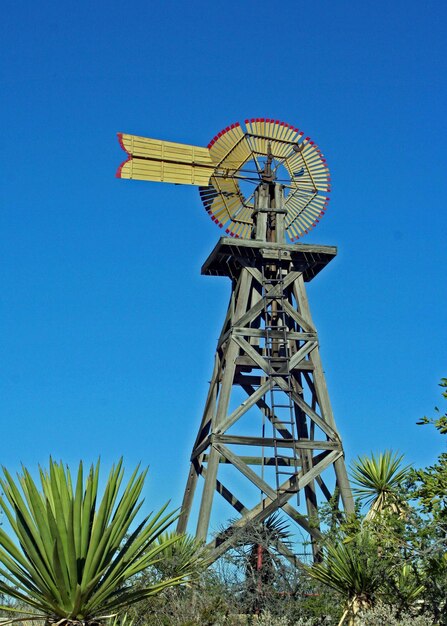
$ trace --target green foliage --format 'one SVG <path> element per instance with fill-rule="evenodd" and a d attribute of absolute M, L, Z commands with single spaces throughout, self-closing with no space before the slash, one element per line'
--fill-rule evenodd
<path fill-rule="evenodd" d="M 167 531 L 158 536 L 156 542 L 161 547 L 160 558 L 155 567 L 163 578 L 170 578 L 178 576 L 186 572 L 187 577 L 193 574 L 199 575 L 208 564 L 208 551 L 203 542 L 198 540 L 191 535 L 183 534 L 178 534 L 174 531 Z"/>
<path fill-rule="evenodd" d="M 193 584 L 186 586 L 179 586 L 167 588 L 159 594 L 129 609 L 130 614 L 133 618 L 135 626 L 144 626 L 149 624 L 153 626 L 211 626 L 219 624 L 230 624 L 229 616 L 237 612 L 237 604 L 231 590 L 212 569 L 201 572 L 200 576 Z M 142 582 L 137 580 L 133 583 L 137 588 Z"/>
<path fill-rule="evenodd" d="M 434 516 L 437 521 L 441 523 L 447 523 L 447 453 L 440 454 L 435 464 L 423 469 L 414 470 L 410 475 L 410 485 L 411 496 L 418 501 L 422 508 L 423 512 Z M 424 417 L 417 423 L 420 425 L 430 424 L 435 426 L 439 433 L 443 435 L 447 434 L 447 413 L 441 414 L 440 408 L 436 407 L 435 409 L 440 416 L 433 418 Z M 440 385 L 443 389 L 447 389 L 447 378 L 442 378 Z M 447 399 L 447 390 L 442 393 L 443 398 Z"/>
<path fill-rule="evenodd" d="M 403 482 L 409 475 L 410 469 L 402 465 L 403 457 L 388 451 L 377 456 L 364 457 L 356 461 L 352 473 L 357 487 L 356 494 L 370 505 L 370 509 L 363 518 L 357 514 L 347 519 L 341 519 L 338 529 L 331 528 L 324 546 L 322 563 L 313 566 L 309 572 L 311 576 L 336 591 L 343 599 L 345 609 L 340 623 L 360 623 L 360 613 L 375 606 L 378 602 L 393 605 L 396 611 L 403 612 L 416 606 L 426 588 L 421 579 L 421 570 L 413 539 L 422 525 L 421 517 L 409 505 Z"/>
<path fill-rule="evenodd" d="M 321 510 L 326 536 L 322 544 L 323 559 L 305 572 L 295 567 L 283 556 L 280 544 L 292 550 L 288 526 L 280 516 L 272 516 L 264 524 L 248 526 L 232 536 L 233 548 L 208 570 L 206 548 L 191 537 L 166 531 L 173 517 L 163 511 L 148 517 L 132 532 L 130 528 L 141 505 L 138 501 L 145 473 L 134 472 L 127 486 L 121 491 L 122 463 L 112 470 L 101 501 L 97 495 L 99 466 L 92 467 L 85 482 L 81 464 L 74 488 L 69 471 L 51 460 L 49 472 L 40 471 L 40 492 L 25 469 L 16 484 L 6 470 L 0 484 L 5 494 L 0 502 L 17 537 L 17 544 L 0 528 L 0 594 L 17 598 L 15 609 L 32 607 L 50 623 L 79 620 L 90 626 L 103 615 L 125 610 L 125 618 L 116 619 L 110 626 L 320 626 L 324 624 L 358 624 L 364 626 L 410 626 L 447 625 L 447 453 L 441 453 L 431 466 L 418 469 L 403 467 L 403 457 L 388 451 L 356 460 L 352 472 L 358 498 L 355 515 L 342 517 L 334 500 Z M 432 424 L 441 435 L 447 434 L 447 413 L 437 410 L 437 417 L 420 419 L 420 424 Z M 447 379 L 442 379 L 443 397 L 447 399 Z M 366 515 L 362 514 L 361 502 L 370 506 Z"/>
<path fill-rule="evenodd" d="M 441 434 L 447 434 L 447 412 L 441 415 L 441 410 L 437 407 L 435 407 L 435 411 L 439 414 L 439 417 L 433 418 L 429 418 L 425 416 L 419 421 L 417 423 L 418 425 L 433 424 L 440 433 Z M 444 389 L 447 389 L 447 378 L 442 378 L 439 386 Z M 443 398 L 447 399 L 447 390 L 442 393 Z"/>
<path fill-rule="evenodd" d="M 353 471 L 357 494 L 373 513 L 362 514 L 359 498 L 355 515 L 347 517 L 340 515 L 335 503 L 329 502 L 323 513 L 327 533 L 322 545 L 323 560 L 309 569 L 309 576 L 292 567 L 277 549 L 277 541 L 289 542 L 289 532 L 280 518 L 269 520 L 269 524 L 248 526 L 242 533 L 233 536 L 233 547 L 221 560 L 220 569 L 208 570 L 195 587 L 166 589 L 160 596 L 148 600 L 151 608 L 136 626 L 149 623 L 153 626 L 319 626 L 323 624 L 358 624 L 364 626 L 422 626 L 447 624 L 447 571 L 445 509 L 445 490 L 447 483 L 444 479 L 445 456 L 441 455 L 433 466 L 416 471 L 404 466 L 402 456 L 389 452 L 358 459 Z M 445 420 L 438 418 L 423 423 L 432 423 L 442 435 Z"/>
<path fill-rule="evenodd" d="M 60 619 L 94 621 L 106 613 L 115 613 L 135 602 L 159 592 L 167 586 L 181 583 L 189 575 L 188 562 L 184 563 L 181 573 L 169 579 L 159 580 L 135 591 L 129 583 L 130 579 L 162 558 L 163 551 L 178 541 L 178 536 L 167 537 L 163 542 L 157 540 L 174 519 L 174 514 L 165 512 L 166 506 L 156 514 L 147 516 L 131 531 L 131 527 L 141 507 L 140 497 L 146 473 L 136 469 L 125 486 L 121 490 L 124 472 L 122 460 L 111 470 L 101 500 L 98 495 L 99 463 L 91 467 L 85 480 L 81 462 L 74 486 L 69 469 L 50 459 L 48 472 L 40 468 L 40 491 L 27 469 L 23 468 L 16 482 L 5 468 L 0 484 L 4 494 L 0 502 L 17 541 L 18 545 L 0 528 L 0 591 L 24 603 L 52 622 Z"/>
<path fill-rule="evenodd" d="M 272 615 L 270 611 L 268 610 L 262 612 L 256 620 L 256 626 L 288 626 L 289 623 L 287 617 L 283 616 L 277 617 L 279 616 Z M 306 620 L 307 622 L 306 626 L 310 623 Z"/>
<path fill-rule="evenodd" d="M 405 608 L 414 606 L 421 596 L 425 589 L 424 585 L 421 585 L 418 579 L 417 573 L 409 563 L 404 563 L 397 572 L 395 576 L 388 576 L 387 585 L 389 589 L 388 599 L 392 600 L 395 606 L 399 608 Z"/>
<path fill-rule="evenodd" d="M 447 624 L 447 453 L 443 452 L 438 457 L 435 463 L 425 468 L 415 469 L 410 472 L 407 483 L 408 497 L 415 501 L 418 509 L 421 513 L 412 533 L 411 542 L 413 552 L 416 556 L 419 578 L 424 587 L 424 603 L 434 614 L 439 624 Z M 417 423 L 421 425 L 433 425 L 441 435 L 447 434 L 447 412 L 441 414 L 441 410 L 436 406 L 437 417 L 433 418 L 424 417 Z M 440 385 L 442 389 L 447 390 L 447 378 L 442 378 Z M 447 391 L 442 391 L 442 397 L 447 400 Z"/>
<path fill-rule="evenodd" d="M 343 599 L 344 611 L 342 623 L 359 623 L 360 613 L 370 609 L 379 602 L 392 605 L 397 612 L 404 612 L 417 606 L 426 588 L 421 582 L 420 574 L 408 554 L 409 543 L 405 541 L 405 527 L 397 515 L 393 513 L 377 517 L 372 521 L 364 520 L 356 534 L 344 535 L 340 532 L 335 541 L 328 539 L 324 546 L 324 557 L 322 562 L 308 569 L 310 576 L 331 588 Z"/>
<path fill-rule="evenodd" d="M 249 523 L 235 530 L 230 537 L 231 548 L 220 561 L 219 565 L 223 568 L 221 573 L 226 582 L 233 587 L 233 592 L 238 595 L 240 611 L 247 614 L 258 613 L 265 609 L 273 610 L 274 606 L 278 604 L 278 597 L 289 597 L 293 584 L 290 580 L 296 572 L 296 568 L 292 567 L 282 553 L 283 547 L 290 548 L 290 534 L 288 523 L 277 513 L 270 516 L 261 523 Z"/>
<path fill-rule="evenodd" d="M 385 603 L 378 603 L 376 606 L 360 613 L 360 622 L 362 626 L 434 626 L 432 614 L 419 614 L 414 611 L 399 612 L 397 608 Z"/>
<path fill-rule="evenodd" d="M 109 623 L 109 626 L 134 626 L 134 622 L 132 618 L 126 613 L 125 613 L 121 615 L 115 615 Z"/>
<path fill-rule="evenodd" d="M 403 455 L 394 454 L 389 450 L 376 456 L 372 453 L 370 457 L 362 457 L 355 461 L 351 473 L 353 481 L 357 487 L 353 490 L 356 495 L 370 507 L 368 516 L 372 518 L 376 514 L 386 510 L 400 514 L 404 512 L 404 501 L 401 491 L 401 486 L 409 471 L 409 466 L 401 467 Z"/>
<path fill-rule="evenodd" d="M 366 529 L 362 529 L 355 535 L 349 538 L 348 542 L 338 541 L 334 543 L 329 541 L 325 544 L 323 561 L 308 568 L 308 572 L 311 577 L 330 587 L 343 597 L 347 611 L 355 613 L 362 608 L 366 608 L 373 605 L 376 597 L 383 584 L 384 577 L 387 573 L 388 563 L 378 557 L 378 548 L 375 536 Z"/>

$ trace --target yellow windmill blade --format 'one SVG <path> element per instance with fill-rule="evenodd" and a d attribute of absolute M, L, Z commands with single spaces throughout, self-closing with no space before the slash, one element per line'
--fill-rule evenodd
<path fill-rule="evenodd" d="M 119 167 L 116 174 L 118 178 L 122 178 L 195 185 L 200 186 L 208 184 L 215 167 L 207 148 L 153 139 L 122 133 L 118 133 L 118 137 L 121 147 L 128 153 L 128 158 Z"/>

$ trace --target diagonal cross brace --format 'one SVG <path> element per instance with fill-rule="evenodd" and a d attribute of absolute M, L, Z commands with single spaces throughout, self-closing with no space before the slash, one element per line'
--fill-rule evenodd
<path fill-rule="evenodd" d="M 313 528 L 305 517 L 288 504 L 288 500 L 292 497 L 293 493 L 288 493 L 284 492 L 277 495 L 273 498 L 267 496 L 257 505 L 244 514 L 245 515 L 231 525 L 227 532 L 235 528 L 241 528 L 250 523 L 260 523 L 269 517 L 272 513 L 281 508 L 289 515 L 310 534 L 316 538 L 321 538 L 321 534 L 317 528 Z M 311 470 L 301 479 L 299 479 L 299 489 L 303 488 L 313 480 L 325 469 L 342 456 L 342 451 L 333 451 L 328 454 L 327 457 Z M 228 549 L 230 544 L 230 538 L 216 546 L 214 542 L 209 546 L 213 549 L 213 558 L 216 559 Z"/>

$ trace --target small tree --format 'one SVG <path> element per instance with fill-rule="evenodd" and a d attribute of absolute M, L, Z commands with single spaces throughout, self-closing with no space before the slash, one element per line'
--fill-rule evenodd
<path fill-rule="evenodd" d="M 334 542 L 329 541 L 325 544 L 323 561 L 307 569 L 311 577 L 333 589 L 342 597 L 344 604 L 344 611 L 338 626 L 346 623 L 350 625 L 358 622 L 358 617 L 361 612 L 370 608 L 374 605 L 384 581 L 389 564 L 378 557 L 378 547 L 374 536 L 366 529 L 361 529 L 357 534 Z"/>
<path fill-rule="evenodd" d="M 417 558 L 419 578 L 425 589 L 424 594 L 424 603 L 434 614 L 438 624 L 447 624 L 447 452 L 442 452 L 438 457 L 435 463 L 425 468 L 415 469 L 410 472 L 408 481 L 409 497 L 415 500 L 422 513 L 416 530 L 413 534 L 412 540 L 413 548 Z M 433 425 L 441 435 L 447 435 L 447 412 L 435 407 L 437 416 L 433 418 L 424 417 L 417 423 L 420 425 Z M 447 400 L 447 379 L 442 377 L 440 386 L 443 390 L 442 397 Z"/>

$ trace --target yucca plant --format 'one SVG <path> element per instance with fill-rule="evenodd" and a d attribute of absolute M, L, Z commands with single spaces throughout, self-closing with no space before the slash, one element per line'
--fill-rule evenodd
<path fill-rule="evenodd" d="M 162 560 L 156 565 L 157 569 L 163 577 L 171 577 L 184 571 L 198 575 L 211 563 L 209 551 L 203 541 L 187 534 L 177 535 L 175 531 L 167 531 L 157 537 L 157 543 L 162 546 L 161 554 Z"/>
<path fill-rule="evenodd" d="M 31 607 L 33 619 L 44 618 L 47 624 L 67 625 L 81 622 L 87 626 L 117 614 L 131 604 L 155 594 L 168 586 L 179 584 L 186 580 L 193 566 L 194 557 L 182 565 L 181 572 L 134 590 L 129 580 L 146 568 L 157 563 L 165 550 L 179 540 L 179 535 L 166 536 L 162 542 L 158 540 L 175 518 L 175 514 L 166 512 L 166 505 L 157 513 L 148 515 L 132 529 L 132 525 L 142 505 L 140 497 L 147 471 L 135 470 L 126 485 L 122 485 L 124 472 L 122 459 L 111 469 L 101 500 L 98 495 L 99 463 L 91 466 L 85 481 L 82 462 L 79 464 L 75 486 L 67 467 L 50 459 L 48 471 L 40 469 L 40 489 L 36 484 L 27 469 L 23 467 L 17 483 L 4 467 L 4 478 L 0 479 L 0 484 L 4 494 L 0 501 L 16 540 L 0 529 L 0 591 Z"/>
<path fill-rule="evenodd" d="M 424 591 L 424 586 L 420 584 L 412 568 L 409 564 L 404 564 L 401 569 L 397 573 L 393 582 L 393 590 L 400 604 L 407 607 L 415 604 L 418 600 Z"/>
<path fill-rule="evenodd" d="M 379 513 L 392 512 L 398 515 L 403 515 L 405 511 L 405 504 L 400 494 L 401 487 L 409 472 L 409 466 L 402 467 L 403 455 L 399 456 L 388 450 L 375 457 L 374 453 L 369 457 L 361 457 L 353 463 L 351 474 L 353 482 L 357 487 L 353 490 L 355 494 L 370 507 L 365 519 L 372 519 Z"/>
<path fill-rule="evenodd" d="M 361 530 L 347 542 L 341 540 L 333 543 L 329 542 L 325 543 L 323 561 L 306 568 L 311 577 L 335 590 L 344 600 L 344 611 L 338 626 L 345 623 L 352 625 L 358 623 L 360 613 L 373 606 L 385 579 L 386 565 L 378 556 L 378 548 L 374 537 L 366 530 Z"/>

